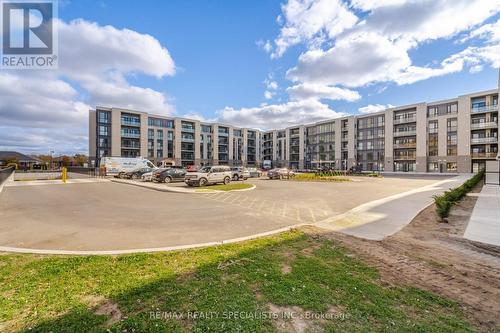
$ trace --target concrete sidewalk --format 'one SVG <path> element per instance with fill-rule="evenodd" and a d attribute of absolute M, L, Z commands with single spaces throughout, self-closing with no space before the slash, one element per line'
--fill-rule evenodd
<path fill-rule="evenodd" d="M 358 237 L 373 240 L 381 240 L 397 232 L 412 221 L 417 214 L 428 206 L 433 203 L 433 196 L 442 194 L 446 190 L 459 186 L 473 175 L 465 174 L 456 177 L 437 182 L 433 184 L 363 204 L 345 213 L 325 220 L 315 224 L 317 226 L 325 229 L 337 231 Z"/>
<path fill-rule="evenodd" d="M 54 185 L 76 184 L 83 183 L 89 183 L 108 182 L 109 180 L 102 178 L 84 178 L 80 179 L 67 179 L 65 184 L 61 179 L 55 180 L 42 180 L 22 181 L 18 181 L 10 180 L 5 183 L 5 187 L 12 187 L 31 186 Z"/>
<path fill-rule="evenodd" d="M 464 234 L 464 238 L 484 243 L 500 246 L 500 186 L 492 185 L 485 185 L 479 194 L 468 225 Z"/>

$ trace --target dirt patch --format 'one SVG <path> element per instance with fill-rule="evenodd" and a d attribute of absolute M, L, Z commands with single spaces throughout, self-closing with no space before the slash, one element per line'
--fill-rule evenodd
<path fill-rule="evenodd" d="M 466 240 L 462 237 L 477 199 L 475 195 L 468 195 L 452 208 L 447 223 L 440 223 L 433 204 L 422 211 L 411 223 L 398 233 L 381 241 L 369 241 L 338 233 L 324 232 L 311 228 L 306 228 L 307 232 L 315 236 L 321 235 L 339 242 L 357 254 L 361 259 L 378 268 L 384 282 L 392 284 L 405 284 L 419 287 L 458 301 L 473 320 L 479 331 L 486 332 L 494 331 L 500 327 L 500 266 L 500 248 L 477 243 Z M 482 185 L 478 185 L 473 189 L 473 193 L 479 192 Z"/>
<path fill-rule="evenodd" d="M 285 263 L 283 263 L 281 267 L 281 271 L 283 274 L 287 274 L 291 273 L 292 269 L 292 268 L 289 264 Z"/>
<path fill-rule="evenodd" d="M 94 309 L 93 312 L 97 315 L 103 315 L 108 317 L 108 319 L 104 325 L 109 326 L 115 323 L 120 321 L 122 318 L 122 314 L 117 304 L 105 299 L 104 297 L 95 295 L 86 295 L 83 299 L 85 303 L 89 305 L 90 307 Z"/>
<path fill-rule="evenodd" d="M 315 251 L 321 247 L 321 244 L 315 243 L 311 244 L 312 245 L 301 250 L 301 253 L 309 257 L 313 255 L 314 251 Z"/>

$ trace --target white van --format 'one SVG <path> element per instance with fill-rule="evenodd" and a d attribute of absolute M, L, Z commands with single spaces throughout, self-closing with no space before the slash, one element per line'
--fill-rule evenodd
<path fill-rule="evenodd" d="M 105 175 L 116 175 L 123 172 L 130 172 L 138 169 L 147 167 L 152 168 L 157 168 L 152 162 L 147 159 L 141 157 L 135 158 L 113 157 L 103 157 L 100 162 L 100 167 L 105 169 Z"/>

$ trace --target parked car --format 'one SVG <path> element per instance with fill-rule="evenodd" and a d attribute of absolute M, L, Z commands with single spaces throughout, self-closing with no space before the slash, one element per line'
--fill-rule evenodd
<path fill-rule="evenodd" d="M 262 173 L 261 171 L 256 168 L 248 168 L 249 174 L 250 174 L 250 178 L 257 178 L 261 177 Z"/>
<path fill-rule="evenodd" d="M 133 179 L 135 180 L 140 179 L 143 174 L 151 172 L 157 169 L 155 168 L 146 167 L 144 168 L 140 168 L 127 173 L 123 174 L 122 178 L 129 179 Z"/>
<path fill-rule="evenodd" d="M 285 179 L 283 178 L 289 179 L 295 176 L 295 174 L 292 170 L 285 168 L 276 168 L 278 169 L 273 169 L 268 171 L 267 175 L 269 179 Z"/>
<path fill-rule="evenodd" d="M 153 172 L 155 171 L 151 171 L 151 172 L 144 173 L 141 177 L 140 179 L 143 183 L 144 182 L 152 181 Z"/>
<path fill-rule="evenodd" d="M 186 173 L 187 173 L 186 169 L 182 167 L 169 167 L 171 168 L 166 168 L 153 173 L 153 181 L 156 182 L 161 182 L 168 183 L 173 182 L 184 181 Z"/>
<path fill-rule="evenodd" d="M 231 169 L 232 173 L 232 180 L 235 181 L 242 179 L 245 180 L 249 178 L 250 178 L 250 173 L 247 168 L 241 167 L 236 167 Z"/>
<path fill-rule="evenodd" d="M 185 179 L 185 183 L 189 186 L 204 186 L 210 184 L 214 184 L 218 183 L 229 184 L 232 176 L 232 172 L 229 166 L 204 166 L 196 172 L 190 172 L 186 173 Z"/>

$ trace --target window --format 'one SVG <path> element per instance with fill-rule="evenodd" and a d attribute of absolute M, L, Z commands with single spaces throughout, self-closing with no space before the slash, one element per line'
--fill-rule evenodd
<path fill-rule="evenodd" d="M 104 136 L 109 136 L 109 127 L 107 126 L 100 125 L 99 128 L 99 135 Z"/>
<path fill-rule="evenodd" d="M 111 119 L 111 117 L 110 112 L 102 111 L 98 111 L 98 122 L 103 123 L 110 123 Z"/>
<path fill-rule="evenodd" d="M 152 129 L 148 129 L 148 139 L 154 139 L 154 130 Z"/>
<path fill-rule="evenodd" d="M 428 165 L 428 172 L 437 172 L 439 171 L 439 167 L 437 162 L 429 162 Z"/>
<path fill-rule="evenodd" d="M 447 171 L 452 172 L 456 172 L 457 170 L 457 163 L 455 162 L 449 162 L 446 164 L 447 170 Z"/>

